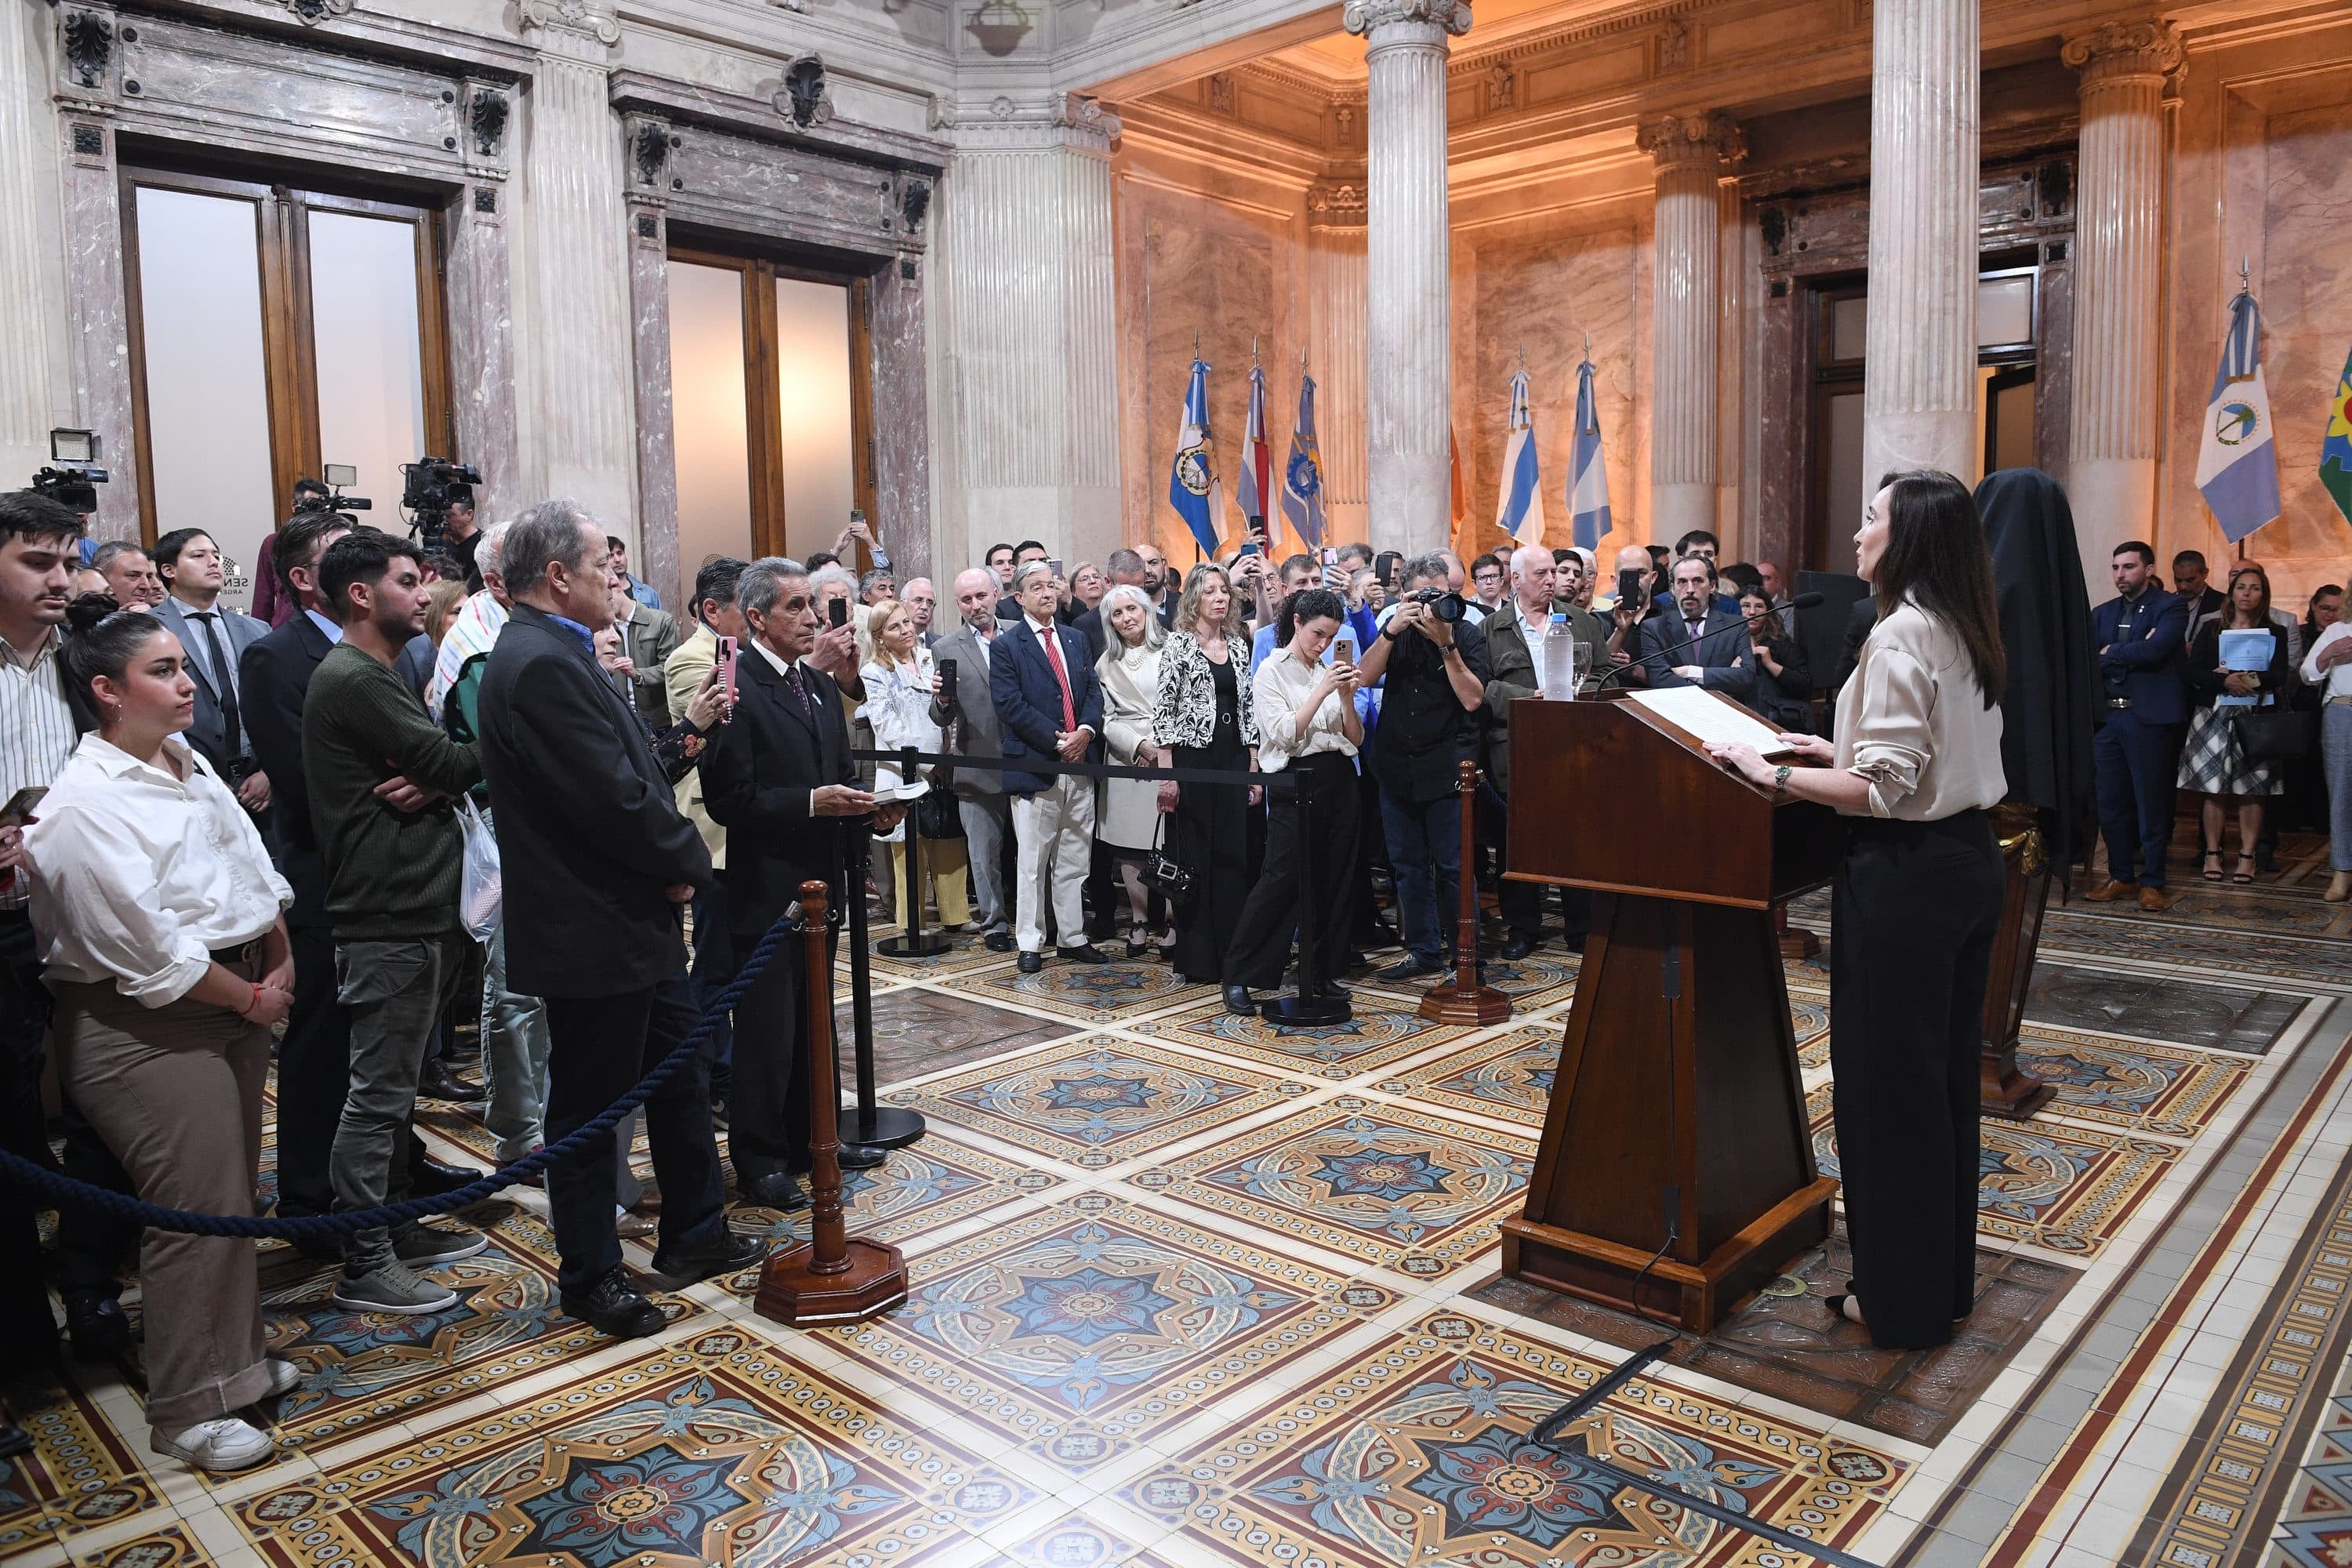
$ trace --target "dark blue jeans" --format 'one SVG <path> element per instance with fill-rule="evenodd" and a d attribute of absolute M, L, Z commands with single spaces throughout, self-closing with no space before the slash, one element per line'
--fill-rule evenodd
<path fill-rule="evenodd" d="M 1402 945 L 1416 958 L 1430 963 L 1442 963 L 1458 912 L 1458 880 L 1461 825 L 1459 796 L 1450 793 L 1433 802 L 1403 802 L 1384 789 L 1381 795 L 1381 815 L 1393 874 Z"/>
<path fill-rule="evenodd" d="M 2112 879 L 2158 889 L 2166 886 L 2166 860 L 2174 824 L 2175 778 L 2185 728 L 2180 724 L 2151 724 L 2141 721 L 2130 709 L 2110 710 L 2106 722 L 2094 734 L 2095 773 L 2099 817 Z"/>

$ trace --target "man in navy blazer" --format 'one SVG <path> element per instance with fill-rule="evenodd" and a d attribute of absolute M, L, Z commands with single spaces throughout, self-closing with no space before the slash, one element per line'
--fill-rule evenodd
<path fill-rule="evenodd" d="M 1712 602 L 1718 577 L 1712 561 L 1695 552 L 1674 563 L 1671 580 L 1673 610 L 1650 616 L 1641 626 L 1642 657 L 1651 689 L 1696 685 L 1744 701 L 1754 689 L 1755 669 L 1750 656 L 1751 643 L 1743 618 L 1717 609 Z M 1677 647 L 1695 637 L 1700 640 Z"/>
<path fill-rule="evenodd" d="M 218 603 L 226 582 L 224 557 L 214 539 L 202 529 L 183 529 L 165 534 L 155 545 L 155 559 L 170 592 L 151 612 L 181 641 L 195 691 L 194 717 L 184 737 L 257 818 L 269 809 L 270 782 L 254 760 L 249 731 L 243 720 L 238 665 L 245 649 L 270 631 L 269 625 Z"/>
<path fill-rule="evenodd" d="M 1073 774 L 1043 775 L 1013 766 L 1024 756 L 1082 763 L 1097 753 L 1102 721 L 1102 697 L 1085 636 L 1056 620 L 1057 595 L 1052 572 L 1045 561 L 1034 561 L 1017 568 L 1013 584 L 1022 618 L 998 633 L 989 661 L 991 693 L 1000 723 L 1006 794 L 1011 797 L 1017 855 L 1016 934 L 1020 972 L 1034 973 L 1043 966 L 1045 903 L 1049 896 L 1060 957 L 1074 963 L 1102 963 L 1108 958 L 1087 941 L 1081 899 L 1090 858 L 1095 822 L 1095 780 Z"/>
<path fill-rule="evenodd" d="M 2108 879 L 2090 889 L 2084 896 L 2097 902 L 2136 898 L 2144 910 L 2168 908 L 2166 858 L 2173 826 L 2175 777 L 2189 708 L 2184 675 L 2189 603 L 2162 588 L 2154 572 L 2155 554 L 2147 543 L 2132 540 L 2116 547 L 2110 573 L 2119 595 L 2091 611 L 2090 634 L 2103 679 L 2104 722 L 2094 736 L 2094 759 L 2099 816 L 2108 856 Z"/>

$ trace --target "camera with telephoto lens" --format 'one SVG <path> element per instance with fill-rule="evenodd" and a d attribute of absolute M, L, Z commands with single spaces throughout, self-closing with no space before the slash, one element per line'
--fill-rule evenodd
<path fill-rule="evenodd" d="M 41 468 L 33 476 L 29 489 L 82 516 L 95 511 L 99 506 L 96 486 L 109 481 L 109 470 L 97 465 L 100 453 L 100 437 L 86 430 L 54 429 L 49 433 L 52 459 L 57 466 Z"/>
<path fill-rule="evenodd" d="M 323 483 L 328 489 L 328 494 L 306 492 L 295 500 L 293 510 L 298 514 L 315 512 L 336 514 L 373 509 L 372 499 L 343 494 L 344 488 L 357 482 L 357 468 L 352 465 L 328 464 L 323 467 Z"/>
<path fill-rule="evenodd" d="M 1405 595 L 1406 602 L 1426 605 L 1434 619 L 1449 624 L 1459 623 L 1464 617 L 1467 604 L 1460 595 L 1435 587 L 1428 587 Z"/>
<path fill-rule="evenodd" d="M 427 554 L 441 551 L 447 512 L 453 506 L 471 503 L 473 488 L 483 483 L 478 468 L 428 455 L 418 462 L 403 466 L 404 487 L 400 506 L 414 516 L 413 529 Z"/>

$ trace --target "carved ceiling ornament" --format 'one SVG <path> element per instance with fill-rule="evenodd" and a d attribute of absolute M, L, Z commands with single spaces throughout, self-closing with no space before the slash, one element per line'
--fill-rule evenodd
<path fill-rule="evenodd" d="M 2185 47 L 2174 24 L 2158 16 L 2131 21 L 2111 22 L 2065 38 L 2062 49 L 2062 62 L 2092 80 L 2107 77 L 2139 76 L 2163 77 L 2179 69 L 2185 62 Z"/>
<path fill-rule="evenodd" d="M 1365 187 L 1360 183 L 1341 182 L 1338 183 L 1318 183 L 1310 186 L 1307 195 L 1308 223 L 1311 227 L 1348 228 L 1365 227 L 1368 222 L 1368 209 Z"/>
<path fill-rule="evenodd" d="M 348 15 L 353 8 L 353 0 L 288 0 L 289 9 L 301 21 L 307 25 L 314 25 L 330 17 Z"/>
<path fill-rule="evenodd" d="M 1235 114 L 1235 87 L 1234 78 L 1229 73 L 1220 72 L 1213 74 L 1207 79 L 1208 106 L 1212 112 L 1230 117 Z"/>
<path fill-rule="evenodd" d="M 1689 116 L 1665 116 L 1643 122 L 1637 132 L 1637 147 L 1651 155 L 1660 169 L 1681 165 L 1698 165 L 1716 171 L 1727 163 L 1738 163 L 1747 155 L 1744 134 L 1731 117 L 1711 111 Z"/>
<path fill-rule="evenodd" d="M 798 58 L 788 66 L 774 100 L 778 112 L 803 130 L 829 122 L 834 115 L 824 61 L 814 53 Z"/>
<path fill-rule="evenodd" d="M 1488 111 L 1508 110 L 1514 107 L 1516 100 L 1517 71 L 1508 61 L 1497 59 L 1489 69 L 1485 85 L 1485 105 Z"/>
<path fill-rule="evenodd" d="M 932 187 L 929 181 L 921 179 L 908 179 L 902 193 L 901 210 L 907 232 L 911 235 L 919 233 L 925 220 L 932 195 Z"/>
<path fill-rule="evenodd" d="M 614 0 L 516 0 L 520 30 L 563 30 L 592 37 L 608 47 L 619 43 L 620 34 Z"/>
<path fill-rule="evenodd" d="M 1682 17 L 1668 18 L 1659 32 L 1655 43 L 1655 65 L 1659 71 L 1682 69 L 1689 67 L 1691 53 L 1691 27 Z"/>
<path fill-rule="evenodd" d="M 113 26 L 107 17 L 95 12 L 69 11 L 63 19 L 62 33 L 66 61 L 77 83 L 84 88 L 98 88 L 105 82 L 113 48 Z"/>
<path fill-rule="evenodd" d="M 510 103 L 506 94 L 488 89 L 477 89 L 468 104 L 469 129 L 475 142 L 478 156 L 486 159 L 498 158 L 509 115 Z"/>
<path fill-rule="evenodd" d="M 639 184 L 656 189 L 662 185 L 670 150 L 675 143 L 667 127 L 656 121 L 646 121 L 639 124 L 631 145 L 631 153 Z"/>
<path fill-rule="evenodd" d="M 1402 23 L 1433 24 L 1454 37 L 1467 33 L 1472 24 L 1472 8 L 1467 0 L 1347 0 L 1343 13 L 1343 25 L 1348 34 L 1368 37 L 1377 28 Z"/>

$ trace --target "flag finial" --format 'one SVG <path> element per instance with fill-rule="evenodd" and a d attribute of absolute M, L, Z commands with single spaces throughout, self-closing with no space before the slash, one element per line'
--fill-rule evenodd
<path fill-rule="evenodd" d="M 1259 357 L 1259 339 L 1257 334 L 1253 334 L 1252 356 L 1254 367 L 1257 364 Z"/>
<path fill-rule="evenodd" d="M 2242 254 L 2242 283 L 2241 293 L 2251 292 L 2251 273 L 2250 254 Z"/>

